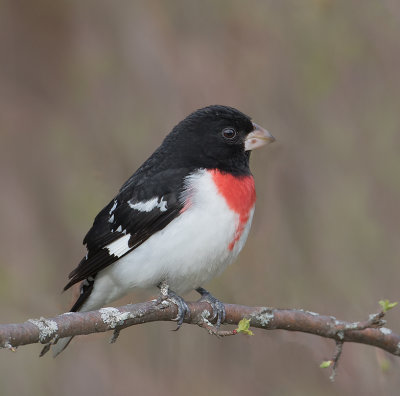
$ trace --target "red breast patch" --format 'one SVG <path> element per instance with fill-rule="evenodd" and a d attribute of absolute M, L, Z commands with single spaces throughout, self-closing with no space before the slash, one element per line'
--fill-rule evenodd
<path fill-rule="evenodd" d="M 236 243 L 240 238 L 249 219 L 250 211 L 253 207 L 256 200 L 256 196 L 254 180 L 252 176 L 234 176 L 228 173 L 223 173 L 215 169 L 210 171 L 214 182 L 217 187 L 218 191 L 225 199 L 230 209 L 236 212 L 239 216 L 239 223 L 236 230 L 234 239 L 229 245 L 229 250 L 233 249 Z"/>

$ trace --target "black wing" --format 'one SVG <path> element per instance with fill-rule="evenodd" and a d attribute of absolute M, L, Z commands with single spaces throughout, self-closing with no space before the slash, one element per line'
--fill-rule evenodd
<path fill-rule="evenodd" d="M 136 178 L 131 178 L 128 184 L 124 185 L 117 196 L 96 216 L 94 223 L 84 239 L 83 243 L 87 246 L 88 254 L 69 275 L 70 280 L 63 290 L 66 290 L 74 284 L 91 277 L 95 277 L 97 273 L 133 250 L 144 242 L 155 233 L 161 230 L 179 215 L 184 206 L 180 199 L 184 186 L 184 179 L 188 173 L 188 169 L 177 169 L 161 172 L 151 177 L 140 175 Z M 123 237 L 128 239 L 128 248 L 119 254 L 111 254 L 107 246 Z M 140 182 L 135 181 L 139 178 Z"/>

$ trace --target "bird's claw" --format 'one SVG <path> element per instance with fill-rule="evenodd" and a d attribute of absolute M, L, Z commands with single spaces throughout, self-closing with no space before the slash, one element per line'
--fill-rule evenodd
<path fill-rule="evenodd" d="M 177 322 L 177 327 L 175 331 L 179 330 L 179 329 L 182 325 L 186 315 L 190 316 L 190 310 L 187 304 L 182 297 L 178 296 L 178 295 L 171 291 L 169 291 L 169 300 L 173 302 L 177 307 L 178 309 L 177 317 L 173 320 Z"/>
<path fill-rule="evenodd" d="M 186 315 L 190 316 L 190 310 L 187 304 L 184 299 L 171 290 L 169 288 L 166 282 L 162 282 L 158 287 L 160 288 L 161 292 L 156 302 L 157 306 L 161 304 L 165 301 L 170 301 L 177 306 L 178 312 L 177 317 L 173 320 L 177 322 L 177 328 L 174 330 L 177 331 L 182 325 Z"/>
<path fill-rule="evenodd" d="M 196 291 L 201 294 L 201 298 L 197 301 L 202 302 L 207 302 L 211 305 L 213 313 L 211 318 L 210 319 L 211 321 L 216 319 L 216 325 L 217 329 L 219 328 L 221 324 L 225 321 L 226 316 L 226 312 L 224 304 L 216 298 L 213 295 L 203 288 L 200 287 L 196 289 Z"/>

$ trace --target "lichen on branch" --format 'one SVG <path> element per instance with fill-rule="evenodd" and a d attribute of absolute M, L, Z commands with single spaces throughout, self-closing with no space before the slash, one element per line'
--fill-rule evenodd
<path fill-rule="evenodd" d="M 327 316 L 299 309 L 278 309 L 266 307 L 252 307 L 225 303 L 226 317 L 224 324 L 240 326 L 234 330 L 226 330 L 216 329 L 208 319 L 213 316 L 211 312 L 211 306 L 206 302 L 187 303 L 192 314 L 185 317 L 185 323 L 198 325 L 206 329 L 209 333 L 220 337 L 242 333 L 251 334 L 250 327 L 268 330 L 282 330 L 302 332 L 316 335 L 334 340 L 337 345 L 342 345 L 347 342 L 355 342 L 378 347 L 396 356 L 400 356 L 400 336 L 387 327 L 383 327 L 386 323 L 384 317 L 388 309 L 394 308 L 395 304 L 384 301 L 381 305 L 382 311 L 370 315 L 366 321 L 351 322 L 341 321 L 332 316 Z M 161 305 L 154 300 L 145 303 L 131 304 L 116 308 L 103 308 L 97 311 L 81 313 L 67 313 L 51 318 L 30 319 L 24 323 L 0 325 L 0 346 L 6 349 L 13 350 L 22 345 L 37 343 L 45 344 L 60 338 L 110 331 L 114 331 L 113 342 L 117 339 L 119 332 L 126 327 L 154 321 L 173 321 L 177 314 L 177 307 L 171 302 L 164 301 Z M 335 369 L 340 354 L 337 353 L 332 360 Z"/>

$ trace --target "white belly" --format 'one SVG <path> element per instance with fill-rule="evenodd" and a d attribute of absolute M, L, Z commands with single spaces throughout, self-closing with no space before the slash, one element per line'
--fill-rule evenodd
<path fill-rule="evenodd" d="M 183 294 L 197 287 L 201 286 L 224 270 L 227 266 L 233 262 L 243 247 L 249 232 L 254 211 L 254 206 L 250 211 L 249 217 L 241 235 L 233 246 L 229 246 L 235 238 L 239 224 L 239 215 L 233 211 L 229 209 L 224 198 L 219 194 L 210 174 L 204 170 L 190 177 L 190 183 L 191 187 L 187 192 L 190 204 L 183 213 L 163 229 L 152 236 L 143 244 L 102 271 L 97 275 L 93 291 L 88 302 L 84 308 L 89 309 L 106 304 L 124 295 L 134 288 L 148 288 L 157 286 L 162 280 L 166 280 L 172 290 L 179 294 Z"/>

